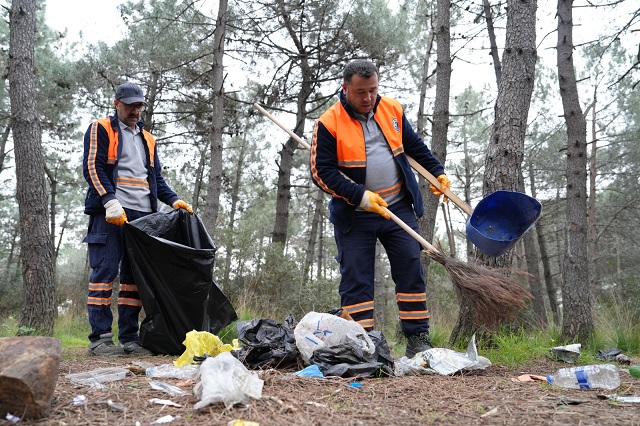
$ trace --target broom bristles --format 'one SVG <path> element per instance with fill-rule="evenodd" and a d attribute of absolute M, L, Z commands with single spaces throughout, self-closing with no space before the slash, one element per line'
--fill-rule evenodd
<path fill-rule="evenodd" d="M 479 264 L 470 264 L 447 256 L 439 245 L 437 248 L 424 250 L 429 257 L 443 265 L 449 274 L 455 290 L 459 297 L 462 304 L 472 307 L 475 314 L 475 320 L 489 330 L 496 330 L 502 320 L 513 320 L 521 309 L 533 298 L 531 294 L 513 279 L 499 271 Z"/>

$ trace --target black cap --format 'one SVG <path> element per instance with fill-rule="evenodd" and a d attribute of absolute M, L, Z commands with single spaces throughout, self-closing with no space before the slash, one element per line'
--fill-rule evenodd
<path fill-rule="evenodd" d="M 126 104 L 141 103 L 147 105 L 146 100 L 145 102 L 144 94 L 140 86 L 134 83 L 127 82 L 122 84 L 117 88 L 116 93 L 115 99 L 122 102 Z"/>

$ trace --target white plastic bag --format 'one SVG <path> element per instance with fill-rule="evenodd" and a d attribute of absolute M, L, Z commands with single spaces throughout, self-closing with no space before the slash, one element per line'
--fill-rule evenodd
<path fill-rule="evenodd" d="M 346 320 L 335 315 L 326 313 L 308 312 L 300 321 L 294 329 L 294 335 L 297 347 L 305 363 L 308 364 L 311 357 L 316 349 L 326 346 L 331 347 L 341 346 L 350 342 L 361 348 L 365 354 L 373 355 L 375 351 L 375 345 L 361 325 L 353 321 Z"/>
<path fill-rule="evenodd" d="M 223 352 L 215 357 L 205 359 L 200 367 L 200 380 L 194 388 L 194 394 L 201 400 L 193 406 L 195 410 L 199 409 L 213 403 L 223 402 L 227 408 L 239 403 L 246 404 L 249 398 L 260 399 L 264 381 L 259 378 L 257 374 L 248 370 L 244 365 L 229 352 Z"/>

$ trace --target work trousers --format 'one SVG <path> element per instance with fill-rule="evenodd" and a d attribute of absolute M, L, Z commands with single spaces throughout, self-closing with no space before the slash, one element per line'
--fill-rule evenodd
<path fill-rule="evenodd" d="M 142 305 L 126 251 L 126 245 L 124 235 L 124 226 L 118 226 L 106 222 L 104 214 L 92 214 L 89 220 L 88 233 L 84 240 L 88 245 L 89 260 L 92 271 L 89 281 L 87 306 L 89 322 L 91 326 L 90 342 L 98 340 L 101 334 L 112 332 L 113 315 L 111 308 L 111 301 L 114 282 L 119 274 L 120 282 L 117 305 L 118 319 L 118 339 L 121 344 L 134 341 L 138 343 L 139 316 Z M 129 222 L 151 213 L 124 209 Z"/>
<path fill-rule="evenodd" d="M 341 232 L 334 226 L 334 234 L 338 250 L 337 260 L 340 265 L 341 279 L 339 287 L 342 308 L 368 331 L 374 327 L 374 280 L 376 241 L 380 241 L 386 252 L 390 263 L 392 278 L 395 284 L 396 300 L 399 310 L 399 316 L 403 333 L 407 336 L 429 331 L 429 314 L 426 303 L 426 287 L 421 258 L 421 245 L 403 229 L 391 220 L 387 220 L 377 213 L 365 212 L 357 212 L 352 229 L 345 233 Z M 419 231 L 416 215 L 409 201 L 405 198 L 389 207 L 392 212 L 417 232 Z"/>

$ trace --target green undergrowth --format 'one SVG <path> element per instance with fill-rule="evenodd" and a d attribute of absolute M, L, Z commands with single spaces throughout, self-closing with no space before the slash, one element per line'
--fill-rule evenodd
<path fill-rule="evenodd" d="M 524 365 L 537 359 L 551 356 L 551 348 L 576 342 L 560 342 L 561 330 L 559 326 L 548 326 L 541 330 L 504 330 L 496 334 L 479 336 L 476 342 L 478 354 L 487 358 L 495 365 L 510 367 Z M 576 361 L 576 365 L 581 365 L 602 362 L 597 356 L 599 351 L 614 348 L 620 349 L 627 357 L 638 356 L 640 345 L 639 327 L 633 320 L 634 316 L 621 311 L 616 313 L 611 311 L 603 313 L 598 312 L 595 332 L 589 341 L 582 342 L 581 355 Z M 90 328 L 85 315 L 62 315 L 55 321 L 54 336 L 60 340 L 63 348 L 86 347 L 89 343 L 88 336 Z M 431 327 L 431 340 L 434 347 L 449 348 L 459 352 L 465 352 L 465 347 L 449 347 L 450 329 L 446 327 Z M 383 332 L 394 355 L 398 358 L 404 354 L 406 340 L 395 330 Z M 8 337 L 20 334 L 19 321 L 14 317 L 0 318 L 0 337 Z M 237 323 L 235 322 L 221 329 L 217 334 L 223 342 L 230 343 L 237 338 Z M 239 320 L 247 320 L 264 317 L 246 310 L 238 312 Z M 117 337 L 117 328 L 113 332 Z"/>

